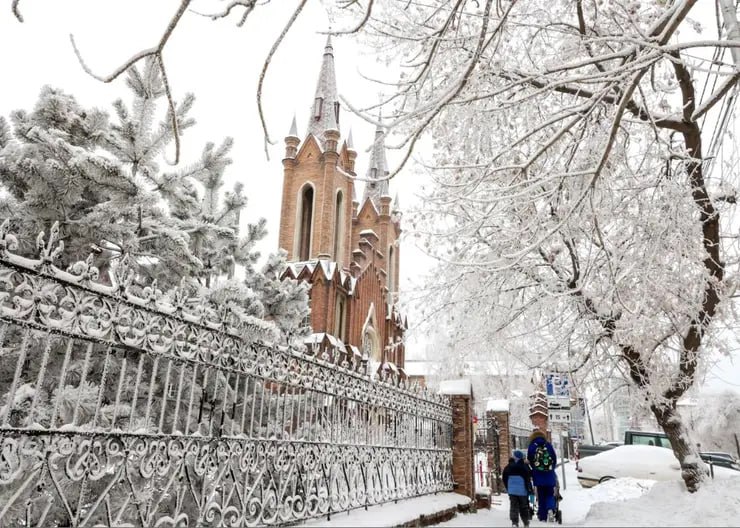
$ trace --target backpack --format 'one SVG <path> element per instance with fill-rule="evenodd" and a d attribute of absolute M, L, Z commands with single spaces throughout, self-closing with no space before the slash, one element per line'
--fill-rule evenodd
<path fill-rule="evenodd" d="M 534 470 L 543 471 L 549 471 L 553 469 L 553 461 L 549 451 L 544 443 L 537 446 L 534 453 L 534 457 L 532 465 Z"/>

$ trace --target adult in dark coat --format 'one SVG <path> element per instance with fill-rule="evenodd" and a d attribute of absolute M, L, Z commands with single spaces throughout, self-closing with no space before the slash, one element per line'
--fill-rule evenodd
<path fill-rule="evenodd" d="M 557 457 L 554 449 L 544 433 L 540 431 L 535 431 L 529 437 L 530 442 L 527 453 L 527 458 L 532 468 L 532 477 L 533 483 L 536 488 L 538 504 L 537 516 L 539 520 L 546 521 L 548 516 L 548 511 L 554 510 L 556 506 L 554 494 L 557 483 L 557 479 L 555 471 L 557 464 Z"/>
<path fill-rule="evenodd" d="M 518 526 L 520 517 L 525 528 L 529 526 L 530 517 L 528 497 L 532 490 L 531 472 L 529 468 L 524 462 L 524 453 L 516 449 L 513 458 L 503 471 L 502 479 L 510 500 L 510 516 L 513 526 Z"/>

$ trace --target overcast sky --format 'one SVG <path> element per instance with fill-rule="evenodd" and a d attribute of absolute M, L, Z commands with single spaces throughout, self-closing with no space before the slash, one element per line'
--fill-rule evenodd
<path fill-rule="evenodd" d="M 235 181 L 243 181 L 249 200 L 245 219 L 267 218 L 269 235 L 259 248 L 263 254 L 277 250 L 284 139 L 295 112 L 301 137 L 305 133 L 326 38 L 321 32 L 330 27 L 326 12 L 319 2 L 309 2 L 275 57 L 265 82 L 264 101 L 269 132 L 276 144 L 269 147 L 270 160 L 266 158 L 256 103 L 257 83 L 264 59 L 298 2 L 281 0 L 257 8 L 243 28 L 235 27 L 240 15 L 237 9 L 231 18 L 214 21 L 190 12 L 185 15 L 164 52 L 168 73 L 176 99 L 191 91 L 197 96 L 192 115 L 199 124 L 185 133 L 183 161 L 199 156 L 205 141 L 219 142 L 226 136 L 234 137 L 233 164 L 225 173 L 229 186 Z M 5 115 L 18 108 L 32 109 L 42 85 L 48 84 L 73 93 L 81 104 L 109 109 L 113 99 L 129 96 L 122 79 L 106 85 L 87 75 L 78 64 L 68 37 L 72 33 L 87 64 L 97 75 L 107 75 L 137 51 L 154 45 L 180 0 L 74 0 L 29 0 L 20 3 L 25 23 L 17 23 L 8 6 L 0 10 L 0 45 L 3 49 L 0 91 L 0 114 Z M 357 107 L 375 104 L 380 88 L 362 77 L 382 75 L 384 70 L 370 56 L 358 56 L 357 47 L 348 38 L 333 38 L 339 92 Z M 340 125 L 343 137 L 352 129 L 355 147 L 358 151 L 357 174 L 364 175 L 375 127 L 344 110 Z M 411 287 L 409 279 L 433 264 L 407 240 L 402 249 L 402 289 Z M 391 196 L 398 192 L 404 209 L 413 206 L 415 190 L 412 178 L 400 176 L 391 183 Z M 212 12 L 226 2 L 197 1 L 194 8 L 202 12 Z M 392 165 L 395 151 L 388 152 Z"/>
<path fill-rule="evenodd" d="M 259 249 L 264 253 L 276 251 L 282 178 L 283 139 L 295 112 L 301 137 L 305 131 L 326 37 L 319 33 L 330 26 L 321 2 L 309 2 L 274 59 L 266 80 L 264 100 L 269 133 L 279 143 L 269 148 L 270 160 L 266 159 L 256 105 L 256 87 L 263 61 L 297 2 L 293 0 L 280 0 L 257 8 L 243 28 L 237 28 L 238 10 L 231 18 L 214 21 L 188 12 L 172 36 L 164 55 L 176 99 L 188 92 L 194 92 L 197 99 L 192 114 L 199 123 L 183 137 L 184 161 L 197 157 L 206 141 L 220 142 L 226 135 L 234 137 L 233 164 L 226 173 L 227 182 L 242 181 L 250 199 L 246 219 L 267 218 L 269 236 Z M 90 69 L 101 75 L 107 75 L 134 53 L 155 44 L 180 0 L 24 0 L 19 4 L 26 21 L 18 24 L 7 5 L 0 9 L 0 115 L 8 115 L 13 109 L 31 109 L 44 83 L 72 92 L 81 104 L 108 109 L 115 98 L 128 96 L 122 80 L 105 85 L 83 72 L 72 50 L 68 37 L 72 33 Z M 372 105 L 378 100 L 379 86 L 364 79 L 362 74 L 373 76 L 383 75 L 383 68 L 370 56 L 359 54 L 356 45 L 347 39 L 333 40 L 339 92 L 357 106 Z M 374 127 L 345 110 L 342 114 L 341 127 L 344 138 L 351 126 L 358 155 L 357 174 L 364 175 L 368 154 L 364 151 L 372 142 Z M 402 290 L 412 288 L 410 280 L 431 267 L 431 262 L 406 239 L 402 251 Z M 740 365 L 730 357 L 714 369 L 710 386 L 740 388 Z M 391 195 L 398 191 L 404 209 L 413 206 L 419 182 L 408 171 L 391 182 Z M 195 3 L 195 9 L 209 13 L 226 2 L 205 0 Z M 397 157 L 389 150 L 391 165 Z"/>

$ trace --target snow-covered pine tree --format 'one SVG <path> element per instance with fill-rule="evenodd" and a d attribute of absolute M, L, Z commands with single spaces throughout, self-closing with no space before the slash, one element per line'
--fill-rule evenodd
<path fill-rule="evenodd" d="M 108 283 L 124 254 L 136 270 L 135 289 L 157 280 L 157 288 L 165 291 L 185 278 L 180 295 L 206 300 L 217 306 L 229 305 L 243 314 L 273 321 L 281 341 L 287 342 L 300 333 L 301 323 L 308 311 L 306 286 L 279 277 L 282 256 L 271 256 L 263 272 L 254 268 L 259 256 L 254 245 L 266 235 L 265 220 L 250 225 L 240 234 L 239 221 L 247 200 L 239 183 L 231 192 L 222 192 L 224 171 L 231 162 L 228 155 L 232 142 L 229 138 L 220 145 L 206 144 L 198 160 L 168 171 L 160 169 L 163 152 L 174 136 L 169 115 L 157 123 L 156 114 L 164 104 L 160 73 L 149 62 L 142 72 L 132 69 L 127 80 L 134 96 L 130 107 L 116 100 L 114 121 L 102 110 L 83 107 L 73 96 L 45 86 L 32 112 L 18 111 L 11 116 L 11 125 L 0 119 L 0 184 L 5 191 L 0 198 L 0 213 L 10 219 L 21 243 L 20 253 L 36 254 L 35 236 L 59 221 L 59 236 L 66 246 L 55 265 L 64 267 L 86 258 L 92 250 L 103 281 Z M 39 391 L 34 419 L 41 427 L 55 428 L 74 421 L 83 430 L 96 426 L 132 432 L 185 431 L 186 420 L 191 423 L 188 433 L 229 434 L 234 426 L 223 411 L 225 400 L 235 401 L 235 375 L 229 379 L 222 373 L 209 377 L 182 364 L 170 368 L 189 370 L 181 390 L 198 395 L 199 402 L 191 413 L 181 412 L 176 420 L 171 412 L 155 418 L 165 393 L 174 389 L 166 381 L 166 363 L 135 350 L 115 350 L 111 356 L 104 344 L 88 344 L 79 340 L 72 347 L 64 387 L 58 388 L 56 379 L 49 377 L 39 386 L 23 384 L 16 393 L 10 420 L 13 425 L 25 426 L 31 402 Z M 66 342 L 49 334 L 33 333 L 23 372 L 37 372 L 49 339 L 48 372 L 61 372 Z M 4 397 L 14 376 L 22 332 L 11 328 L 5 336 L 3 361 L 0 365 L 0 409 L 9 404 Z M 177 108 L 178 128 L 181 132 L 195 123 L 188 115 L 194 100 L 190 95 Z M 61 525 L 70 523 L 65 510 L 58 508 L 48 518 Z M 93 483 L 84 490 L 91 497 L 103 491 Z M 51 424 L 51 405 L 58 400 L 58 419 Z M 241 406 L 263 405 L 261 398 L 240 401 Z M 233 278 L 238 265 L 243 269 L 244 280 Z M 80 485 L 72 481 L 61 484 L 71 491 Z M 278 399 L 267 389 L 268 402 Z M 117 380 L 122 379 L 120 396 L 117 392 Z M 214 280 L 226 276 L 231 280 Z"/>
<path fill-rule="evenodd" d="M 262 293 L 262 303 L 265 310 L 265 318 L 276 324 L 286 344 L 295 344 L 308 334 L 310 328 L 302 323 L 308 316 L 310 312 L 308 304 L 308 287 L 306 283 L 294 281 L 287 279 L 281 281 L 280 276 L 286 265 L 286 252 L 282 250 L 269 256 L 260 273 L 254 273 L 247 276 L 247 282 L 254 290 Z"/>

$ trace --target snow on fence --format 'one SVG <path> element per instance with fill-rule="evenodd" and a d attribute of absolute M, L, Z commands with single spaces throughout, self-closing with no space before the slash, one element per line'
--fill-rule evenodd
<path fill-rule="evenodd" d="M 0 526 L 202 526 L 278 525 L 404 498 L 452 489 L 451 456 L 452 409 L 448 398 L 430 394 L 395 377 L 374 380 L 366 374 L 367 363 L 342 355 L 315 357 L 305 351 L 269 345 L 270 326 L 229 306 L 208 306 L 185 287 L 162 294 L 154 286 L 136 289 L 132 284 L 133 273 L 123 261 L 111 274 L 112 285 L 101 284 L 90 259 L 63 271 L 52 264 L 62 249 L 54 229 L 47 244 L 39 237 L 40 258 L 31 260 L 12 253 L 18 244 L 5 222 L 0 228 Z"/>

